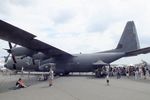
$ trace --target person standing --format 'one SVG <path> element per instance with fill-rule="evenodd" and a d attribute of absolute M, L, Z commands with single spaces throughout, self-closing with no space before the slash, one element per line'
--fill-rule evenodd
<path fill-rule="evenodd" d="M 144 65 L 142 68 L 142 70 L 144 78 L 145 80 L 146 78 L 146 69 Z"/>
<path fill-rule="evenodd" d="M 135 70 L 135 80 L 139 79 L 138 78 L 139 71 L 138 66 Z"/>
<path fill-rule="evenodd" d="M 106 77 L 106 83 L 108 87 L 109 85 L 109 81 L 110 69 L 110 65 L 106 67 L 107 76 Z"/>
<path fill-rule="evenodd" d="M 106 78 L 106 83 L 108 87 L 109 85 L 109 75 L 107 75 Z"/>
<path fill-rule="evenodd" d="M 52 68 L 50 68 L 50 72 L 49 79 L 49 86 L 52 86 L 54 77 L 54 73 Z"/>

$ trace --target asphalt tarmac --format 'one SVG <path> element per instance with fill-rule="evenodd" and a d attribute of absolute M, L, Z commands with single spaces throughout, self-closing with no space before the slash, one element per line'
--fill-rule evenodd
<path fill-rule="evenodd" d="M 33 76 L 28 79 L 26 75 L 22 78 L 26 81 L 24 82 L 29 85 L 29 87 L 21 89 L 14 89 L 14 86 L 16 81 L 20 76 L 17 75 L 13 76 L 6 76 L 0 75 L 0 100 L 150 100 L 150 80 L 148 79 L 144 80 L 144 79 L 135 80 L 133 77 L 129 79 L 125 77 L 118 79 L 114 78 L 116 77 L 110 78 L 110 84 L 108 87 L 106 84 L 106 79 L 102 79 L 94 78 L 93 75 L 86 75 L 80 74 L 82 75 L 74 75 L 63 77 L 57 77 L 54 79 L 53 86 L 49 87 L 48 85 L 48 81 L 37 81 L 35 77 Z"/>

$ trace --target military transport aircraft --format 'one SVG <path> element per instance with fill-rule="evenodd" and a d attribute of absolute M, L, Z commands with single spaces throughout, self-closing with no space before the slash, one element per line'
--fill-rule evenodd
<path fill-rule="evenodd" d="M 49 67 L 47 65 L 52 64 L 50 63 L 55 64 L 55 73 L 67 75 L 71 72 L 92 72 L 96 69 L 105 65 L 107 65 L 116 60 L 123 57 L 135 56 L 139 54 L 143 54 L 148 53 L 150 52 L 150 47 L 140 49 L 139 42 L 135 26 L 133 21 L 128 21 L 126 25 L 120 40 L 116 48 L 111 50 L 100 52 L 93 53 L 89 54 L 70 54 L 64 51 L 45 43 L 39 40 L 35 39 L 36 36 L 30 33 L 8 23 L 1 20 L 0 21 L 0 38 L 9 42 L 9 49 L 5 49 L 10 53 L 8 56 L 11 54 L 12 58 L 6 62 L 5 67 L 12 70 L 21 70 L 23 66 L 25 71 L 26 70 L 32 70 L 30 69 L 37 71 L 49 71 Z M 13 43 L 21 46 L 23 47 L 16 47 L 16 45 L 13 47 L 11 43 Z"/>

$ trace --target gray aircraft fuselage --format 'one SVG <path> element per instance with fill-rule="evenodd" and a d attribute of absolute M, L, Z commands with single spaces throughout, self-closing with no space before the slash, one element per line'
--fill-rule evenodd
<path fill-rule="evenodd" d="M 105 62 L 106 63 L 110 63 L 120 58 L 125 54 L 122 53 L 96 53 L 92 54 L 79 54 L 73 55 L 75 56 L 69 59 L 61 58 L 63 59 L 57 60 L 56 61 L 56 68 L 59 73 L 59 69 L 60 71 L 71 72 L 89 72 L 93 71 L 98 67 L 104 66 L 102 65 L 93 65 L 93 63 L 98 61 L 101 60 Z"/>
<path fill-rule="evenodd" d="M 121 53 L 116 52 L 106 53 L 101 52 L 103 53 L 84 54 L 76 54 L 72 56 L 74 57 L 66 58 L 68 57 L 64 58 L 66 57 L 59 58 L 61 57 L 57 58 L 51 58 L 44 60 L 40 61 L 38 60 L 34 62 L 36 63 L 35 66 L 32 62 L 30 58 L 18 59 L 17 58 L 16 70 L 21 70 L 22 67 L 24 67 L 24 70 L 30 71 L 28 70 L 38 71 L 48 71 L 48 69 L 46 70 L 46 68 L 40 69 L 39 67 L 44 64 L 51 63 L 55 63 L 56 70 L 54 71 L 57 73 L 61 73 L 78 72 L 92 72 L 97 68 L 102 66 L 104 65 L 94 65 L 93 63 L 98 61 L 101 60 L 108 64 L 124 56 L 124 53 L 120 52 Z M 13 67 L 13 62 L 11 58 L 5 66 L 8 66 L 6 67 L 13 70 L 14 69 Z M 40 65 L 39 64 L 40 62 Z"/>

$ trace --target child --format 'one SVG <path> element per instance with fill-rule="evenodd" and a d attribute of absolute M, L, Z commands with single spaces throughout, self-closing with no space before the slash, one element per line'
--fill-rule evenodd
<path fill-rule="evenodd" d="M 109 86 L 109 74 L 108 76 L 107 74 L 106 79 L 107 86 Z"/>

